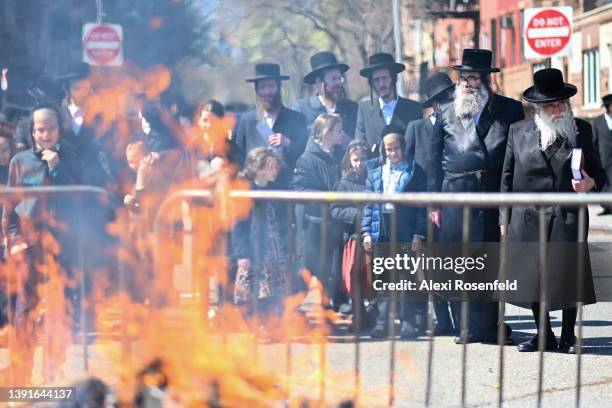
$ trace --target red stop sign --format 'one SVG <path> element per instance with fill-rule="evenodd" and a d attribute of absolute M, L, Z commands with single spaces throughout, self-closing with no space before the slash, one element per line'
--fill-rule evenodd
<path fill-rule="evenodd" d="M 553 9 L 548 9 L 540 12 L 533 16 L 527 25 L 526 36 L 528 42 L 532 49 L 537 53 L 546 56 L 551 56 L 564 49 L 570 41 L 571 33 L 571 24 L 565 15 L 558 11 Z"/>
<path fill-rule="evenodd" d="M 85 34 L 83 41 L 83 48 L 88 57 L 95 63 L 99 65 L 103 65 L 111 63 L 116 58 L 117 58 L 121 50 L 121 39 L 119 34 L 114 28 L 107 25 L 96 25 Z"/>

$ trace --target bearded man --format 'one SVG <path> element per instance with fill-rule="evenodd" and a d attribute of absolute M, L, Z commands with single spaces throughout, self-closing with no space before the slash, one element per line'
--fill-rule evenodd
<path fill-rule="evenodd" d="M 501 184 L 501 192 L 576 192 L 583 193 L 600 189 L 605 185 L 606 175 L 593 144 L 592 131 L 589 122 L 573 118 L 569 98 L 577 93 L 576 86 L 564 83 L 561 71 L 550 68 L 534 73 L 534 85 L 523 92 L 523 98 L 535 106 L 535 115 L 533 119 L 527 119 L 514 124 L 510 128 Z M 578 207 L 569 208 L 556 205 L 544 207 L 513 207 L 509 220 L 500 219 L 501 234 L 507 234 L 509 242 L 538 242 L 540 215 L 544 211 L 547 235 L 545 240 L 554 244 L 547 246 L 547 267 L 542 281 L 546 288 L 544 322 L 540 321 L 539 285 L 540 277 L 538 245 L 529 248 L 529 253 L 519 257 L 512 257 L 513 262 L 508 274 L 520 279 L 526 271 L 528 275 L 537 277 L 533 285 L 523 285 L 533 290 L 532 312 L 540 334 L 544 337 L 542 343 L 546 351 L 558 350 L 567 353 L 574 353 L 575 338 L 574 333 L 577 311 L 575 302 L 595 303 L 595 296 L 587 246 L 556 243 L 577 243 L 579 234 Z M 563 310 L 561 337 L 558 345 L 551 327 L 548 310 Z M 571 167 L 571 157 L 574 148 L 582 148 L 583 166 L 579 179 L 574 179 Z M 522 352 L 538 351 L 539 335 L 529 340 L 518 345 L 518 350 Z M 577 274 L 577 260 L 583 259 L 582 274 Z M 586 243 L 588 228 L 588 212 L 583 232 Z M 583 293 L 575 293 L 580 286 Z M 583 252 L 580 259 L 578 250 Z"/>
<path fill-rule="evenodd" d="M 347 64 L 339 63 L 333 53 L 328 51 L 322 51 L 314 54 L 310 59 L 311 71 L 304 78 L 304 84 L 314 85 L 316 89 L 316 94 L 296 101 L 292 108 L 304 115 L 309 130 L 317 117 L 321 114 L 336 114 L 342 117 L 343 124 L 343 132 L 350 138 L 354 138 L 357 118 L 358 104 L 346 98 L 346 92 L 344 86 L 344 74 L 350 69 Z M 346 139 L 344 144 L 349 143 Z"/>
<path fill-rule="evenodd" d="M 248 153 L 255 148 L 260 147 L 270 148 L 282 156 L 285 166 L 279 175 L 275 188 L 288 189 L 297 159 L 304 151 L 307 139 L 305 117 L 299 113 L 284 106 L 281 97 L 281 81 L 289 79 L 289 76 L 280 75 L 280 65 L 273 63 L 260 63 L 255 66 L 255 76 L 245 81 L 255 84 L 257 108 L 242 115 L 237 125 L 235 140 L 237 160 L 242 165 Z"/>
<path fill-rule="evenodd" d="M 464 49 L 461 64 L 452 68 L 459 72 L 454 100 L 440 105 L 436 123 L 432 136 L 431 157 L 428 186 L 429 191 L 440 192 L 499 192 L 502 167 L 510 125 L 524 118 L 521 102 L 497 94 L 492 91 L 490 74 L 500 70 L 491 66 L 493 52 L 483 49 Z M 459 344 L 470 342 L 497 343 L 498 303 L 470 302 L 469 328 L 454 340 Z M 469 229 L 471 242 L 498 242 L 500 237 L 498 225 L 499 210 L 495 209 L 482 209 L 472 208 Z M 462 242 L 463 208 L 451 207 L 433 210 L 430 214 L 431 221 L 439 228 L 439 242 Z M 513 343 L 508 333 L 508 337 L 500 340 L 504 343 Z"/>

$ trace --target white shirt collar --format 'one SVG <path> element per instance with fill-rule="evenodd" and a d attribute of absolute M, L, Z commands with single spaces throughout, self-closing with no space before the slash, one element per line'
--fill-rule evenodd
<path fill-rule="evenodd" d="M 72 103 L 71 102 L 68 106 L 69 111 L 72 117 L 73 116 L 78 112 L 82 109 L 76 105 Z"/>
<path fill-rule="evenodd" d="M 611 115 L 606 112 L 605 114 L 604 112 L 604 117 L 608 127 L 608 129 L 612 130 L 612 115 Z"/>
<path fill-rule="evenodd" d="M 388 106 L 393 109 L 394 109 L 396 105 L 398 100 L 397 95 L 395 98 L 386 103 L 384 101 L 380 96 L 378 99 L 381 111 L 385 106 Z"/>
<path fill-rule="evenodd" d="M 320 94 L 317 95 L 319 100 L 325 109 L 328 114 L 334 114 L 336 109 L 336 104 L 331 108 L 328 107 L 325 103 L 325 101 L 322 95 Z"/>

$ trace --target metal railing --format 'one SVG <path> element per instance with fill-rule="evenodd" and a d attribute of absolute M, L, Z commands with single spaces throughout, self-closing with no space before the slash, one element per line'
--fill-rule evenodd
<path fill-rule="evenodd" d="M 78 202 L 77 226 L 84 225 L 83 211 L 85 207 L 82 201 L 86 198 L 94 198 L 106 200 L 108 204 L 114 201 L 113 193 L 101 188 L 92 186 L 40 186 L 38 187 L 0 187 L 0 210 L 7 201 L 14 203 L 20 200 L 28 198 L 46 198 L 54 196 L 70 196 Z M 84 259 L 85 255 L 83 250 L 84 240 L 80 234 L 84 231 L 77 227 L 77 239 L 78 277 L 78 291 L 80 335 L 84 371 L 88 370 L 87 328 L 89 327 L 87 314 L 83 303 L 86 296 L 86 289 L 85 284 L 88 273 Z M 53 368 L 47 358 L 48 351 L 45 347 L 50 337 L 54 335 L 50 330 L 48 319 L 43 315 L 43 374 L 46 384 L 54 380 L 54 372 L 58 367 Z M 7 282 L 6 289 L 8 316 L 14 318 L 14 312 L 12 308 L 11 294 L 13 291 L 12 276 L 7 276 Z M 15 346 L 15 331 L 11 329 L 11 334 L 8 339 L 9 359 L 12 363 L 10 355 Z M 14 368 L 11 362 L 10 373 L 11 385 L 17 386 L 20 384 L 13 384 L 14 378 Z M 38 299 L 43 302 L 46 299 Z M 122 269 L 118 268 L 120 274 Z"/>
<path fill-rule="evenodd" d="M 506 220 L 512 206 L 530 206 L 541 207 L 554 206 L 578 208 L 578 243 L 585 243 L 586 205 L 612 205 L 612 193 L 591 193 L 587 194 L 565 193 L 402 193 L 391 195 L 371 193 L 265 191 L 231 191 L 227 196 L 219 195 L 220 199 L 246 199 L 286 203 L 291 206 L 296 204 L 317 203 L 321 205 L 323 222 L 321 226 L 321 249 L 327 246 L 328 207 L 334 203 L 351 203 L 360 208 L 369 203 L 389 203 L 421 207 L 427 207 L 428 211 L 441 207 L 463 207 L 463 243 L 468 242 L 471 210 L 475 208 L 498 208 Z M 155 264 L 158 269 L 162 255 L 161 247 L 162 215 L 173 205 L 181 200 L 197 198 L 215 199 L 215 193 L 207 190 L 180 190 L 168 196 L 159 208 L 154 223 Z M 499 387 L 497 399 L 500 406 L 504 404 L 504 340 L 506 335 L 504 321 L 505 305 L 503 296 L 499 304 L 498 344 L 499 348 Z M 424 405 L 432 406 L 434 344 L 433 337 L 433 315 L 429 310 L 427 325 L 429 334 L 427 360 L 427 375 Z M 576 385 L 575 406 L 580 406 L 581 399 L 582 345 L 582 302 L 577 302 L 578 314 L 577 318 L 578 332 L 576 343 Z M 355 387 L 354 403 L 359 404 L 360 355 L 359 328 L 362 318 L 359 307 L 353 309 L 356 327 L 354 337 L 355 348 L 354 363 Z M 389 364 L 390 372 L 388 406 L 394 406 L 395 385 L 394 378 L 396 360 L 395 347 L 394 324 L 389 324 L 389 338 L 391 349 Z M 537 405 L 542 406 L 544 366 L 544 324 L 539 324 L 539 364 Z M 467 406 L 467 361 L 468 343 L 464 340 L 462 350 L 461 406 Z M 545 252 L 547 236 L 545 212 L 539 211 L 539 234 L 540 250 Z M 469 318 L 468 302 L 463 301 L 462 306 L 460 334 L 466 336 Z M 321 371 L 324 378 L 326 353 L 324 341 L 321 345 Z M 291 370 L 291 340 L 287 340 L 287 370 Z M 502 236 L 500 248 L 501 260 L 506 255 L 506 239 Z M 390 235 L 392 239 L 397 237 L 397 225 L 392 219 Z M 428 219 L 428 243 L 432 242 L 434 228 Z M 326 401 L 323 377 L 319 397 L 320 402 Z M 582 259 L 578 259 L 578 269 L 579 279 L 583 274 Z M 545 307 L 540 307 L 540 321 L 544 322 Z M 390 310 L 393 314 L 396 299 L 392 298 Z M 546 264 L 540 261 L 540 272 L 544 271 Z M 506 272 L 502 266 L 500 273 L 503 278 Z M 433 301 L 430 293 L 429 304 Z M 228 207 L 222 203 L 221 208 Z M 227 244 L 222 247 L 227 250 Z M 188 272 L 193 276 L 193 270 Z"/>

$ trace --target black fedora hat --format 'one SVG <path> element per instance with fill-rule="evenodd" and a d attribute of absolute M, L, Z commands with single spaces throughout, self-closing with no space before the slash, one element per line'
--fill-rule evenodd
<path fill-rule="evenodd" d="M 608 105 L 612 104 L 612 94 L 608 94 L 602 97 L 602 102 L 604 106 L 610 106 Z"/>
<path fill-rule="evenodd" d="M 71 64 L 65 73 L 57 76 L 57 80 L 67 82 L 77 80 L 81 80 L 86 78 L 90 76 L 91 71 L 91 67 L 89 64 L 82 62 L 79 63 Z"/>
<path fill-rule="evenodd" d="M 287 80 L 291 77 L 284 75 L 280 75 L 280 65 L 275 63 L 259 63 L 255 65 L 255 76 L 250 78 L 246 79 L 247 82 L 255 82 L 259 80 L 268 79 L 283 80 Z"/>
<path fill-rule="evenodd" d="M 548 68 L 537 71 L 533 76 L 534 86 L 530 87 L 523 92 L 523 99 L 529 102 L 536 103 L 544 103 L 553 102 L 569 98 L 577 93 L 577 89 L 573 84 L 564 83 L 562 73 L 560 70 L 553 68 Z"/>
<path fill-rule="evenodd" d="M 426 108 L 432 106 L 433 102 L 439 97 L 446 91 L 453 89 L 455 85 L 447 74 L 442 72 L 431 75 L 424 81 L 424 87 L 425 99 L 422 103 L 423 107 Z"/>
<path fill-rule="evenodd" d="M 349 70 L 349 65 L 342 63 L 338 63 L 336 56 L 332 52 L 328 51 L 322 51 L 318 52 L 311 56 L 310 60 L 311 70 L 304 78 L 304 82 L 308 84 L 314 84 L 317 76 L 321 74 L 321 72 L 327 69 L 331 69 L 335 68 L 339 69 L 342 74 Z"/>
<path fill-rule="evenodd" d="M 371 55 L 368 59 L 368 65 L 360 70 L 360 75 L 364 77 L 369 78 L 374 70 L 384 68 L 388 68 L 392 74 L 396 74 L 405 70 L 405 66 L 403 64 L 395 62 L 393 56 L 388 53 L 378 53 Z"/>
<path fill-rule="evenodd" d="M 61 101 L 66 96 L 66 92 L 62 87 L 60 82 L 56 78 L 49 75 L 42 75 L 29 85 L 27 89 L 29 95 L 37 101 L 44 100 L 48 100 Z"/>
<path fill-rule="evenodd" d="M 453 69 L 460 71 L 468 71 L 488 73 L 493 72 L 500 72 L 499 68 L 492 67 L 492 51 L 485 49 L 463 49 L 462 60 L 461 65 L 453 66 Z"/>

